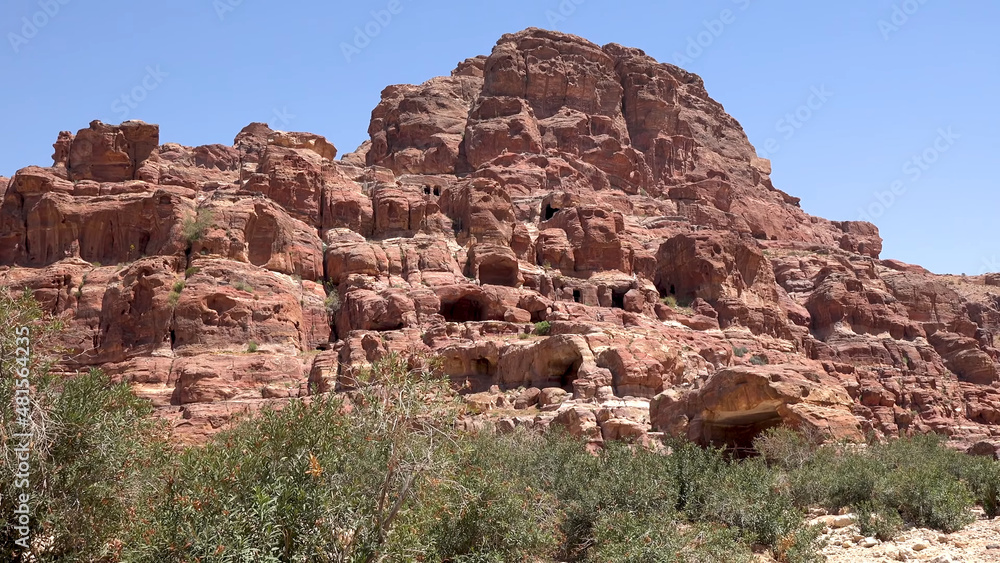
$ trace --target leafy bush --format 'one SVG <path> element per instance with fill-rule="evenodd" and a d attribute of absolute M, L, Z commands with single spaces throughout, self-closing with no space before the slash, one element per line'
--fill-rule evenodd
<path fill-rule="evenodd" d="M 556 499 L 524 474 L 510 469 L 524 455 L 519 451 L 523 440 L 479 435 L 463 441 L 451 454 L 458 472 L 454 485 L 447 488 L 442 516 L 431 532 L 438 557 L 442 560 L 477 561 L 521 561 L 540 555 L 554 556 L 559 546 L 559 516 Z"/>
<path fill-rule="evenodd" d="M 750 360 L 752 365 L 761 366 L 768 365 L 769 361 L 767 357 L 762 355 L 755 355 Z"/>
<path fill-rule="evenodd" d="M 801 527 L 791 535 L 784 537 L 774 549 L 781 563 L 818 563 L 825 562 L 826 558 L 818 552 L 826 543 L 821 537 L 825 528 L 821 525 Z"/>
<path fill-rule="evenodd" d="M 683 563 L 750 562 L 756 559 L 745 544 L 741 544 L 733 533 L 721 527 L 703 524 L 692 526 L 661 516 L 641 517 L 631 512 L 601 514 L 595 525 L 595 544 L 586 560 L 603 563 L 626 563 L 671 562 Z"/>
<path fill-rule="evenodd" d="M 882 541 L 889 541 L 895 538 L 902 530 L 904 526 L 903 520 L 896 509 L 870 501 L 865 501 L 856 506 L 857 522 L 862 535 L 874 537 Z"/>
<path fill-rule="evenodd" d="M 753 440 L 754 449 L 769 465 L 788 470 L 801 468 L 814 459 L 817 448 L 816 444 L 802 433 L 783 427 L 770 428 Z"/>
<path fill-rule="evenodd" d="M 247 352 L 250 353 L 256 353 L 259 349 L 259 345 L 258 343 L 254 341 L 250 341 L 247 345 Z"/>
<path fill-rule="evenodd" d="M 444 512 L 452 481 L 439 478 L 452 471 L 447 454 L 454 441 L 443 438 L 454 421 L 424 400 L 443 391 L 442 382 L 426 374 L 410 372 L 397 356 L 378 362 L 361 381 L 350 416 L 339 399 L 319 397 L 310 404 L 294 401 L 280 411 L 267 410 L 222 434 L 205 447 L 190 449 L 182 457 L 136 540 L 129 544 L 129 558 L 134 561 L 197 560 L 258 561 L 318 561 L 435 560 L 436 548 L 427 532 Z"/>
<path fill-rule="evenodd" d="M 734 528 L 751 544 L 759 544 L 775 547 L 794 535 L 803 525 L 803 515 L 793 504 L 789 496 L 779 494 L 777 474 L 769 470 L 764 462 L 758 459 L 749 459 L 742 462 L 728 464 L 707 483 L 703 502 L 694 511 L 695 518 L 719 522 Z"/>
<path fill-rule="evenodd" d="M 326 296 L 325 303 L 324 302 L 327 312 L 332 315 L 335 314 L 339 311 L 341 305 L 339 295 L 335 289 Z"/>
<path fill-rule="evenodd" d="M 974 497 L 975 502 L 981 506 L 988 517 L 993 519 L 1000 515 L 1000 462 L 986 458 L 971 458 L 964 465 L 962 474 Z"/>
<path fill-rule="evenodd" d="M 944 447 L 937 436 L 917 436 L 884 443 L 874 443 L 867 446 L 829 445 L 815 449 L 811 454 L 797 453 L 803 446 L 793 438 L 777 434 L 758 439 L 766 459 L 779 455 L 774 452 L 792 451 L 787 457 L 796 461 L 786 465 L 788 493 L 797 505 L 803 507 L 819 504 L 834 512 L 846 507 L 869 514 L 866 526 L 886 536 L 903 523 L 950 532 L 960 529 L 972 520 L 971 507 L 975 499 L 988 497 L 988 485 L 976 489 L 969 474 L 983 474 L 966 469 L 972 459 Z"/>
<path fill-rule="evenodd" d="M 175 293 L 181 293 L 186 286 L 186 282 L 183 280 L 177 280 L 173 285 L 171 290 Z"/>
<path fill-rule="evenodd" d="M 745 354 L 749 353 L 749 350 L 745 347 L 739 346 L 741 347 L 734 347 L 733 350 L 734 355 L 738 357 L 743 357 L 747 355 Z"/>
<path fill-rule="evenodd" d="M 249 293 L 253 293 L 254 289 L 251 285 L 246 282 L 241 280 L 235 283 L 233 287 L 238 290 Z"/>
<path fill-rule="evenodd" d="M 182 235 L 188 243 L 192 243 L 202 239 L 207 233 L 208 228 L 213 224 L 214 216 L 210 210 L 204 209 L 198 209 L 195 215 L 185 218 L 181 225 Z"/>
<path fill-rule="evenodd" d="M 973 499 L 967 485 L 959 480 L 961 465 L 967 458 L 942 446 L 939 436 L 927 435 L 891 442 L 873 447 L 873 455 L 883 459 L 890 477 L 884 489 L 877 491 L 875 499 L 897 508 L 904 519 L 914 524 L 948 532 L 956 531 L 972 521 L 973 517 L 970 511 Z"/>
<path fill-rule="evenodd" d="M 200 268 L 198 267 L 190 267 L 185 270 L 185 278 L 188 279 L 192 277 L 200 272 Z"/>
<path fill-rule="evenodd" d="M 156 471 L 169 452 L 162 425 L 150 418 L 151 407 L 134 396 L 127 384 L 113 384 L 98 370 L 62 381 L 48 374 L 48 358 L 42 356 L 50 337 L 62 328 L 59 324 L 46 319 L 28 291 L 14 298 L 6 288 L 0 288 L 0 349 L 12 350 L 17 342 L 17 327 L 30 326 L 33 359 L 27 366 L 31 385 L 29 427 L 21 427 L 14 411 L 15 378 L 12 371 L 17 365 L 14 353 L 0 355 L 0 422 L 5 438 L 30 430 L 32 437 L 27 480 L 17 476 L 19 461 L 13 450 L 21 445 L 20 438 L 0 440 L 0 510 L 6 515 L 14 514 L 13 500 L 26 493 L 30 498 L 29 536 L 34 539 L 28 551 L 15 543 L 21 536 L 13 520 L 5 517 L 0 525 L 0 550 L 17 560 L 76 561 L 116 557 L 136 507 L 148 500 L 157 480 Z M 44 547 L 40 538 L 50 538 Z"/>
<path fill-rule="evenodd" d="M 546 336 L 550 333 L 551 327 L 551 323 L 548 321 L 543 321 L 535 323 L 533 333 L 539 336 Z"/>

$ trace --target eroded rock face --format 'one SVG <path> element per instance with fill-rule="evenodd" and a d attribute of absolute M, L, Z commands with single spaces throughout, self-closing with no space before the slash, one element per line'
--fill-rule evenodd
<path fill-rule="evenodd" d="M 382 91 L 382 102 L 373 110 L 370 128 L 371 143 L 366 155 L 367 164 L 383 166 L 393 169 L 398 174 L 454 174 L 471 104 L 482 87 L 482 77 L 463 75 L 436 78 L 420 86 L 391 86 Z"/>
<path fill-rule="evenodd" d="M 821 369 L 796 366 L 756 366 L 724 369 L 712 375 L 699 390 L 679 396 L 675 393 L 665 393 L 652 402 L 650 414 L 654 428 L 682 436 L 706 445 L 722 445 L 750 449 L 754 437 L 772 426 L 787 425 L 832 440 L 861 439 L 860 426 L 851 409 L 853 402 L 847 391 L 839 381 Z"/>
<path fill-rule="evenodd" d="M 56 142 L 55 162 L 66 164 L 70 180 L 92 180 L 100 182 L 117 182 L 140 179 L 139 172 L 146 161 L 159 144 L 159 127 L 138 121 L 127 121 L 118 126 L 112 126 L 94 120 L 89 128 L 80 130 L 69 144 L 68 156 L 65 152 L 65 143 Z"/>
<path fill-rule="evenodd" d="M 758 157 L 737 121 L 708 95 L 699 77 L 620 45 L 600 46 L 563 33 L 530 29 L 503 36 L 489 55 L 466 59 L 452 73 L 417 86 L 389 86 L 371 115 L 370 140 L 338 161 L 334 145 L 317 134 L 273 131 L 264 123 L 251 123 L 228 145 L 159 144 L 158 126 L 131 121 L 58 134 L 51 167 L 30 166 L 0 181 L 0 284 L 31 290 L 44 306 L 65 321 L 66 371 L 100 366 L 153 402 L 183 439 L 196 440 L 226 426 L 234 415 L 317 393 L 350 390 L 360 369 L 391 353 L 402 354 L 413 367 L 433 365 L 452 379 L 474 416 L 460 423 L 477 430 L 493 417 L 498 431 L 559 425 L 588 440 L 648 440 L 650 431 L 681 435 L 700 442 L 747 447 L 758 432 L 781 423 L 833 439 L 926 432 L 946 433 L 964 448 L 999 441 L 1000 409 L 997 336 L 1000 331 L 1000 274 L 972 278 L 941 276 L 894 260 L 882 260 L 878 229 L 867 223 L 830 221 L 805 214 L 794 197 L 772 186 L 770 162 Z"/>
<path fill-rule="evenodd" d="M 313 151 L 321 157 L 328 160 L 334 160 L 337 154 L 337 150 L 335 146 L 322 136 L 310 133 L 296 132 L 273 131 L 269 134 L 268 139 L 269 144 L 281 147 L 297 149 L 307 149 Z"/>

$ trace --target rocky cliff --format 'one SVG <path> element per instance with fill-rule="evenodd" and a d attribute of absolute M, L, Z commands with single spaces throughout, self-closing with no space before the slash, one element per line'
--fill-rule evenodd
<path fill-rule="evenodd" d="M 465 60 L 447 77 L 386 88 L 372 115 L 368 143 L 337 161 L 335 147 L 319 135 L 275 131 L 251 123 L 230 144 L 189 147 L 160 142 L 158 126 L 135 121 L 59 133 L 52 167 L 27 167 L 0 182 L 0 284 L 27 289 L 67 323 L 61 369 L 70 372 L 97 366 L 130 383 L 168 418 L 181 439 L 194 440 L 226 424 L 235 413 L 308 395 L 349 389 L 359 369 L 393 351 L 449 375 L 466 398 L 470 428 L 491 420 L 501 429 L 559 424 L 594 440 L 645 437 L 650 431 L 682 435 L 701 442 L 745 446 L 761 430 L 783 423 L 837 438 L 939 431 L 959 444 L 994 451 L 1000 440 L 1000 394 L 995 336 L 1000 332 L 1000 277 L 943 277 L 881 256 L 881 238 L 871 223 L 830 221 L 803 213 L 796 199 L 771 184 L 769 161 L 757 157 L 741 126 L 707 93 L 700 77 L 617 44 L 601 47 L 576 36 L 531 29 L 502 37 L 490 55 Z"/>

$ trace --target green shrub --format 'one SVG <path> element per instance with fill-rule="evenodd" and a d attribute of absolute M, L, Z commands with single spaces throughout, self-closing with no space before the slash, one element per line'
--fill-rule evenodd
<path fill-rule="evenodd" d="M 903 518 L 914 524 L 950 533 L 960 530 L 975 519 L 971 511 L 973 504 L 973 496 L 965 484 L 938 471 L 932 469 L 923 471 L 911 467 L 909 471 L 899 471 L 897 488 L 891 489 L 884 495 L 891 504 L 894 500 Z"/>
<path fill-rule="evenodd" d="M 741 358 L 745 356 L 749 351 L 746 347 L 739 346 L 741 347 L 734 347 L 733 350 L 734 355 Z"/>
<path fill-rule="evenodd" d="M 521 473 L 511 470 L 523 455 L 519 450 L 523 442 L 490 435 L 483 435 L 465 439 L 456 451 L 451 452 L 458 474 L 442 499 L 445 504 L 442 517 L 431 531 L 436 554 L 442 561 L 524 561 L 541 555 L 550 561 L 559 548 L 559 514 L 555 497 Z"/>
<path fill-rule="evenodd" d="M 98 370 L 62 380 L 48 374 L 50 341 L 63 327 L 45 315 L 27 290 L 15 297 L 7 288 L 0 288 L 0 350 L 13 350 L 18 343 L 18 327 L 30 327 L 31 361 L 19 367 L 15 353 L 0 355 L 0 434 L 6 437 L 0 441 L 0 510 L 6 516 L 0 520 L 0 549 L 10 560 L 79 561 L 113 560 L 135 515 L 135 508 L 149 502 L 159 477 L 158 471 L 170 453 L 163 426 L 149 417 L 149 402 L 136 398 L 127 384 L 113 384 Z M 17 477 L 18 463 L 14 450 L 21 442 L 14 435 L 25 431 L 14 414 L 15 371 L 27 366 L 31 385 L 29 425 L 33 435 L 26 482 Z M 14 542 L 22 536 L 13 527 L 14 501 L 21 493 L 30 495 L 30 538 L 51 538 L 51 545 L 43 551 L 37 541 L 29 553 Z"/>
<path fill-rule="evenodd" d="M 786 465 L 788 473 L 784 479 L 790 496 L 799 508 L 820 504 L 832 512 L 848 507 L 872 514 L 870 525 L 871 529 L 889 529 L 901 522 L 949 532 L 959 529 L 972 520 L 971 508 L 974 499 L 968 477 L 963 478 L 963 468 L 967 467 L 968 458 L 943 446 L 937 436 L 917 436 L 883 443 L 872 443 L 866 447 L 829 445 L 817 448 L 810 459 L 802 463 L 803 455 L 788 456 L 798 461 Z M 795 440 L 785 436 L 786 443 L 769 444 L 769 436 L 759 440 L 766 458 L 773 457 L 785 447 L 796 452 Z"/>
<path fill-rule="evenodd" d="M 816 454 L 817 446 L 803 434 L 794 430 L 784 427 L 776 427 L 767 430 L 754 439 L 753 444 L 754 449 L 768 464 L 785 470 L 800 469 L 813 460 Z"/>
<path fill-rule="evenodd" d="M 168 295 L 168 303 L 172 308 L 176 308 L 179 302 L 180 297 L 180 293 L 175 291 L 171 291 Z"/>
<path fill-rule="evenodd" d="M 548 321 L 543 321 L 535 323 L 533 333 L 539 336 L 546 336 L 550 333 L 551 327 L 551 323 Z"/>
<path fill-rule="evenodd" d="M 883 490 L 877 491 L 877 499 L 890 506 L 896 506 L 904 520 L 919 526 L 924 526 L 950 533 L 962 528 L 973 520 L 971 512 L 973 498 L 968 486 L 959 480 L 963 455 L 945 448 L 938 436 L 928 435 L 893 441 L 873 448 L 874 455 L 881 457 L 889 468 L 891 477 Z"/>
<path fill-rule="evenodd" d="M 251 341 L 247 343 L 247 352 L 250 353 L 255 353 L 257 352 L 259 348 L 259 344 L 257 342 Z"/>
<path fill-rule="evenodd" d="M 882 541 L 891 541 L 904 529 L 904 522 L 896 509 L 885 506 L 872 501 L 864 501 L 855 507 L 859 529 L 862 535 L 874 537 Z"/>
<path fill-rule="evenodd" d="M 243 292 L 252 293 L 254 292 L 254 288 L 245 281 L 239 280 L 241 281 L 236 282 L 233 287 L 238 290 Z"/>
<path fill-rule="evenodd" d="M 769 361 L 767 357 L 762 355 L 755 355 L 750 360 L 752 365 L 761 366 L 768 365 Z"/>
<path fill-rule="evenodd" d="M 336 289 L 333 289 L 327 296 L 324 303 L 327 311 L 330 315 L 336 314 L 339 310 L 341 305 L 339 295 Z"/>
<path fill-rule="evenodd" d="M 826 541 L 821 538 L 825 528 L 821 525 L 805 526 L 798 529 L 793 534 L 782 539 L 774 550 L 779 561 L 783 563 L 821 563 L 827 560 L 820 552 Z"/>
<path fill-rule="evenodd" d="M 678 303 L 675 296 L 669 295 L 661 298 L 661 303 L 668 306 L 672 308 L 678 308 Z"/>
<path fill-rule="evenodd" d="M 675 505 L 676 510 L 696 514 L 706 505 L 708 492 L 711 487 L 712 480 L 725 469 L 725 462 L 720 452 L 716 450 L 706 450 L 686 441 L 676 441 L 671 444 L 672 453 L 670 457 L 670 467 L 673 479 L 677 486 L 677 499 Z"/>
<path fill-rule="evenodd" d="M 988 518 L 993 519 L 1000 515 L 1000 462 L 986 458 L 975 457 L 967 460 L 963 469 L 963 478 L 968 485 L 974 497 L 976 503 L 982 507 Z"/>
<path fill-rule="evenodd" d="M 186 282 L 183 280 L 177 280 L 173 285 L 171 290 L 175 293 L 181 293 L 186 286 Z"/>
<path fill-rule="evenodd" d="M 703 481 L 704 499 L 692 514 L 696 520 L 701 519 L 722 523 L 734 528 L 749 544 L 760 544 L 775 548 L 792 537 L 803 525 L 803 515 L 793 504 L 790 497 L 780 494 L 776 473 L 769 470 L 764 462 L 758 459 L 749 459 L 742 462 L 727 464 L 723 470 L 712 476 L 710 480 Z"/>
<path fill-rule="evenodd" d="M 599 515 L 595 524 L 594 545 L 586 560 L 601 563 L 631 563 L 672 562 L 681 563 L 750 562 L 756 560 L 749 548 L 740 542 L 732 532 L 717 526 L 702 524 L 690 526 L 663 516 L 643 517 L 629 512 L 617 513 L 612 512 Z"/>
<path fill-rule="evenodd" d="M 190 267 L 185 270 L 185 278 L 188 279 L 192 277 L 200 272 L 200 268 L 198 267 Z"/>
<path fill-rule="evenodd" d="M 205 447 L 189 449 L 181 456 L 171 480 L 167 481 L 142 533 L 127 544 L 126 559 L 134 561 L 387 561 L 440 560 L 430 531 L 450 507 L 447 501 L 458 493 L 452 456 L 455 440 L 443 438 L 455 419 L 426 401 L 430 396 L 439 396 L 448 384 L 421 372 L 411 372 L 400 358 L 394 356 L 375 363 L 356 392 L 353 411 L 348 415 L 338 399 L 321 396 L 308 405 L 294 400 L 280 411 L 266 410 L 216 437 Z"/>
<path fill-rule="evenodd" d="M 211 226 L 214 220 L 214 215 L 210 210 L 204 209 L 198 209 L 195 214 L 184 219 L 181 226 L 182 234 L 185 239 L 188 243 L 192 243 L 202 239 L 207 233 L 208 228 Z"/>
<path fill-rule="evenodd" d="M 854 507 L 876 498 L 879 492 L 886 490 L 890 476 L 890 472 L 884 461 L 866 451 L 845 450 L 826 456 L 818 456 L 817 462 L 806 468 L 806 473 L 813 482 L 814 494 L 819 502 L 832 513 L 847 507 Z M 827 465 L 820 465 L 819 460 L 827 461 Z"/>

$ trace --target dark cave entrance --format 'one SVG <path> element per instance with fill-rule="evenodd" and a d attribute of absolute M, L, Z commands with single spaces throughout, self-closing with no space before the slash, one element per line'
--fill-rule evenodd
<path fill-rule="evenodd" d="M 447 322 L 454 322 L 458 323 L 471 322 L 481 322 L 485 320 L 483 306 L 475 299 L 468 297 L 464 297 L 452 302 L 442 302 L 441 313 L 445 318 Z"/>
<path fill-rule="evenodd" d="M 658 283 L 657 288 L 660 298 L 665 298 L 669 296 L 676 296 L 676 288 L 674 284 L 664 285 L 666 284 L 660 285 Z"/>
<path fill-rule="evenodd" d="M 491 376 L 493 371 L 492 365 L 486 358 L 479 358 L 473 361 L 472 369 L 474 376 Z"/>
<path fill-rule="evenodd" d="M 624 309 L 624 302 L 628 289 L 612 289 L 612 308 Z"/>
<path fill-rule="evenodd" d="M 541 382 L 540 387 L 559 387 L 570 393 L 574 392 L 573 383 L 579 376 L 579 370 L 582 364 L 582 358 L 579 357 L 574 360 L 566 362 L 555 361 L 547 366 L 545 381 Z"/>
<path fill-rule="evenodd" d="M 553 208 L 551 205 L 547 204 L 546 205 L 543 211 L 543 220 L 549 220 L 553 218 L 555 214 L 561 210 L 557 208 Z"/>
<path fill-rule="evenodd" d="M 574 302 L 579 303 L 583 302 L 582 301 L 582 294 L 581 290 L 577 289 L 573 289 L 573 298 Z"/>
<path fill-rule="evenodd" d="M 757 454 L 753 445 L 753 440 L 762 433 L 772 428 L 782 425 L 783 421 L 777 411 L 772 409 L 760 409 L 760 410 L 736 413 L 726 413 L 712 420 L 703 420 L 702 428 L 701 444 L 705 446 L 720 447 L 730 451 L 738 457 L 745 457 Z"/>

